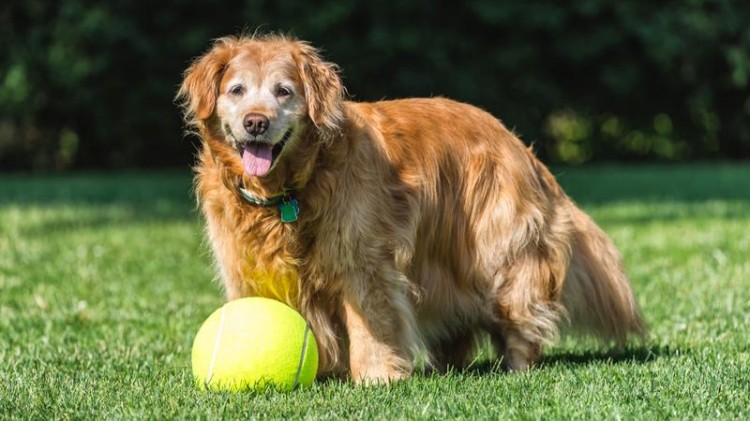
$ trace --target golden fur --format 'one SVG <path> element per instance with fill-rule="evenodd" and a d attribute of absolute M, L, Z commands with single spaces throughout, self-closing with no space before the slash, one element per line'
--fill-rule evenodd
<path fill-rule="evenodd" d="M 272 296 L 297 308 L 311 324 L 321 351 L 320 375 L 349 372 L 356 382 L 389 381 L 410 375 L 417 350 L 426 350 L 434 367 L 459 366 L 469 359 L 477 333 L 488 332 L 508 370 L 524 370 L 536 361 L 543 346 L 556 338 L 561 319 L 597 333 L 607 342 L 623 343 L 629 334 L 645 333 L 638 307 L 614 246 L 602 231 L 566 196 L 545 166 L 493 116 L 475 107 L 441 98 L 356 103 L 343 100 L 344 90 L 335 65 L 323 61 L 315 49 L 303 42 L 282 36 L 224 37 L 187 69 L 178 97 L 182 100 L 187 122 L 203 139 L 196 170 L 196 190 L 227 299 L 256 295 Z M 288 130 L 291 136 L 267 174 L 249 176 L 238 153 L 249 141 L 239 120 L 251 112 L 269 117 L 269 133 L 263 141 L 279 143 L 278 133 Z M 301 209 L 298 222 L 281 223 L 278 208 L 256 206 L 243 200 L 237 188 L 242 185 L 257 197 L 273 197 L 290 188 Z M 278 86 L 289 86 L 289 96 Z"/>

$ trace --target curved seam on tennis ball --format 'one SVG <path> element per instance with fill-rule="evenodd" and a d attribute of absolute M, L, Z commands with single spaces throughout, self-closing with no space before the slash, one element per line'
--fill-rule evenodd
<path fill-rule="evenodd" d="M 219 327 L 215 339 L 214 346 L 212 352 L 211 362 L 209 368 L 206 378 L 205 386 L 208 390 L 210 382 L 212 378 L 217 355 L 220 342 L 222 334 L 225 317 L 225 306 L 222 306 L 220 314 L 220 318 Z"/>
<path fill-rule="evenodd" d="M 293 385 L 292 389 L 296 389 L 299 384 L 299 380 L 306 353 L 306 351 L 310 329 L 309 324 L 306 323 L 306 325 L 303 343 L 302 349 L 300 355 L 298 366 Z"/>

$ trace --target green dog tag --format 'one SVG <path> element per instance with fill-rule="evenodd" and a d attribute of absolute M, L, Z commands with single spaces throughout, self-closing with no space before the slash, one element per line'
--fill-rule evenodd
<path fill-rule="evenodd" d="M 293 200 L 283 202 L 279 206 L 280 214 L 281 218 L 281 222 L 286 223 L 293 222 L 297 221 L 299 212 L 299 208 L 298 203 L 296 199 L 291 199 Z"/>

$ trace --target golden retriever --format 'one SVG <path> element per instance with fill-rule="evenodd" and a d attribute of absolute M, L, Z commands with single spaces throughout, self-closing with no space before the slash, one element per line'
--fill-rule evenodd
<path fill-rule="evenodd" d="M 643 336 L 645 328 L 615 247 L 603 232 L 567 197 L 546 167 L 498 119 L 476 107 L 442 98 L 408 99 L 365 103 L 347 102 L 337 66 L 322 59 L 317 50 L 305 42 L 279 35 L 221 38 L 186 70 L 178 95 L 187 123 L 202 139 L 196 171 L 196 192 L 227 299 L 258 295 L 279 299 L 298 309 L 312 326 L 320 351 L 320 375 L 350 374 L 355 382 L 387 382 L 411 375 L 416 354 L 423 351 L 434 368 L 459 367 L 470 359 L 479 333 L 488 333 L 506 369 L 525 370 L 538 359 L 542 346 L 556 339 L 561 320 L 595 333 L 608 342 L 623 343 L 630 335 Z"/>

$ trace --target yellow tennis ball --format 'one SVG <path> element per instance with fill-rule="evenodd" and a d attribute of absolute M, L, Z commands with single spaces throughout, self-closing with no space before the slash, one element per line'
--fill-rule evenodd
<path fill-rule="evenodd" d="M 318 364 L 318 352 L 315 339 L 307 323 L 299 313 L 281 302 L 265 298 L 253 297 L 230 301 L 210 315 L 200 328 L 194 340 L 192 351 L 192 364 L 193 376 L 201 389 L 236 391 L 274 387 L 280 390 L 291 390 L 298 386 L 310 386 L 316 376 Z"/>

